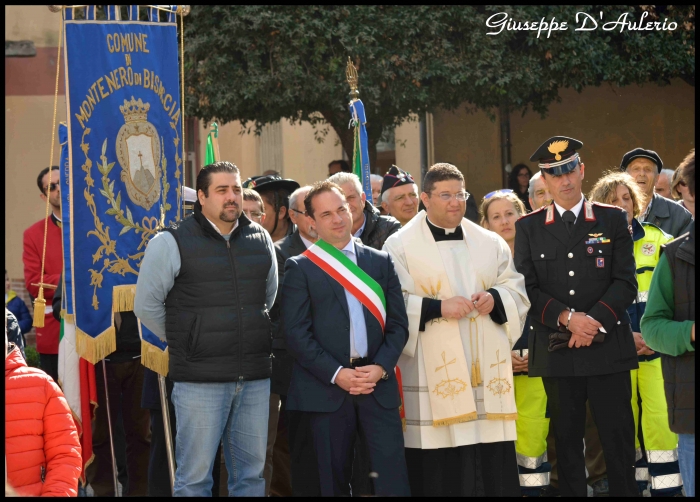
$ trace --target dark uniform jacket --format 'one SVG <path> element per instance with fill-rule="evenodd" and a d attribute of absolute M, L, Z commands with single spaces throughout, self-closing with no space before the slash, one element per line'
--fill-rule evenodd
<path fill-rule="evenodd" d="M 363 244 L 377 250 L 381 250 L 387 238 L 401 229 L 401 224 L 393 216 L 384 216 L 380 215 L 379 211 L 366 200 L 364 209 L 365 223 L 365 227 L 360 237 Z"/>
<path fill-rule="evenodd" d="M 632 238 L 629 231 L 625 212 L 616 207 L 585 202 L 570 235 L 553 203 L 520 218 L 516 224 L 515 261 L 516 269 L 525 276 L 527 293 L 531 303 L 529 314 L 530 333 L 529 340 L 529 376 L 588 376 L 608 374 L 638 368 L 637 356 L 626 308 L 633 302 L 637 292 Z M 607 333 L 603 342 L 580 348 L 566 348 L 549 352 L 549 333 L 565 329 L 557 324 L 561 311 L 571 308 L 578 312 L 584 312 L 602 324 Z M 594 238 L 589 234 L 600 234 L 599 239 L 610 239 L 608 243 L 585 243 Z"/>
<path fill-rule="evenodd" d="M 271 393 L 286 396 L 291 378 L 294 360 L 286 349 L 284 328 L 280 314 L 280 304 L 281 296 L 279 293 L 271 310 L 271 316 L 273 323 L 273 332 L 272 351 L 273 355 L 272 366 Z M 278 267 L 278 291 L 281 292 L 284 278 L 285 263 L 288 258 L 299 255 L 307 250 L 297 230 L 292 234 L 287 236 L 275 243 L 275 248 Z"/>

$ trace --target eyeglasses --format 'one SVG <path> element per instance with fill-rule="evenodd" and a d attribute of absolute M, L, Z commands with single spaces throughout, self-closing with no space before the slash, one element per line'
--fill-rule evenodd
<path fill-rule="evenodd" d="M 458 201 L 463 202 L 467 200 L 469 196 L 468 192 L 463 191 L 453 194 L 445 193 L 441 193 L 437 195 L 442 201 L 448 202 L 454 198 Z"/>
<path fill-rule="evenodd" d="M 300 211 L 294 208 L 291 208 L 289 209 L 299 214 L 304 215 L 306 214 L 306 211 Z"/>
<path fill-rule="evenodd" d="M 497 194 L 504 194 L 511 193 L 515 192 L 511 189 L 499 189 L 501 190 L 497 190 L 490 192 L 484 196 L 484 199 L 488 199 Z"/>
<path fill-rule="evenodd" d="M 265 214 L 264 212 L 256 211 L 251 211 L 245 210 L 243 211 L 249 219 L 255 219 L 259 220 Z"/>
<path fill-rule="evenodd" d="M 44 192 L 48 191 L 47 190 L 51 192 L 55 191 L 59 186 L 59 183 L 50 183 L 49 185 L 44 187 Z"/>

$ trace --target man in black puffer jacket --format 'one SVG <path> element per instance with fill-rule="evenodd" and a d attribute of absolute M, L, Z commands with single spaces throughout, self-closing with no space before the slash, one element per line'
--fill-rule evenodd
<path fill-rule="evenodd" d="M 360 238 L 364 245 L 380 251 L 388 237 L 402 228 L 398 220 L 393 217 L 380 215 L 379 210 L 367 201 L 359 179 L 355 174 L 340 172 L 327 179 L 340 186 L 344 193 L 352 214 L 353 224 L 351 232 L 354 237 Z"/>
<path fill-rule="evenodd" d="M 242 187 L 238 168 L 229 162 L 217 162 L 202 168 L 197 178 L 197 198 L 193 215 L 158 234 L 149 242 L 138 278 L 134 311 L 146 327 L 168 342 L 170 377 L 174 383 L 172 397 L 177 419 L 175 496 L 211 496 L 213 461 L 221 438 L 229 477 L 229 496 L 263 496 L 265 488 L 263 473 L 267 435 L 271 366 L 271 325 L 268 310 L 273 304 L 277 288 L 277 267 L 272 239 L 265 230 L 242 214 Z"/>

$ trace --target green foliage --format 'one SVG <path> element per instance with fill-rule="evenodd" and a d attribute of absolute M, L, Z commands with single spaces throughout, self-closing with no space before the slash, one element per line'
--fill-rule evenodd
<path fill-rule="evenodd" d="M 26 346 L 24 350 L 26 357 L 26 361 L 27 365 L 31 367 L 40 368 L 40 357 L 38 352 L 36 348 L 32 346 Z"/>
<path fill-rule="evenodd" d="M 608 6 L 598 7 L 542 6 L 505 7 L 439 6 L 194 6 L 185 23 L 186 112 L 207 121 L 215 119 L 223 123 L 238 120 L 251 130 L 259 131 L 262 125 L 285 118 L 313 123 L 319 141 L 328 133 L 327 123 L 337 132 L 348 155 L 352 156 L 352 137 L 348 130 L 348 89 L 344 69 L 349 55 L 358 67 L 360 97 L 365 104 L 371 153 L 385 128 L 400 124 L 411 114 L 468 104 L 470 108 L 490 111 L 503 106 L 515 111 L 546 113 L 549 104 L 559 99 L 559 88 L 572 87 L 577 90 L 606 83 L 617 85 L 652 83 L 664 85 L 674 78 L 682 78 L 694 86 L 694 7 L 667 6 L 662 13 L 648 6 L 649 20 L 672 19 L 679 24 L 675 31 L 603 31 L 575 32 L 577 11 L 586 11 L 597 20 L 602 10 L 605 23 L 628 11 L 630 20 L 638 21 L 643 11 L 641 7 Z M 537 31 L 505 31 L 495 36 L 487 36 L 486 18 L 498 12 L 507 12 L 514 21 L 556 20 L 569 22 L 569 30 L 537 35 Z"/>

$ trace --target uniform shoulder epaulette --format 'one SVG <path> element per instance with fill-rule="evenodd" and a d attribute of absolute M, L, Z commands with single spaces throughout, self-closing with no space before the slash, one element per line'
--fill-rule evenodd
<path fill-rule="evenodd" d="M 523 219 L 546 210 L 547 206 L 548 205 L 545 205 L 529 213 L 523 215 L 518 219 Z"/>
<path fill-rule="evenodd" d="M 622 211 L 622 210 L 623 209 L 618 206 L 607 204 L 595 201 L 591 201 L 591 203 L 592 205 L 601 207 L 608 208 L 616 209 Z"/>

